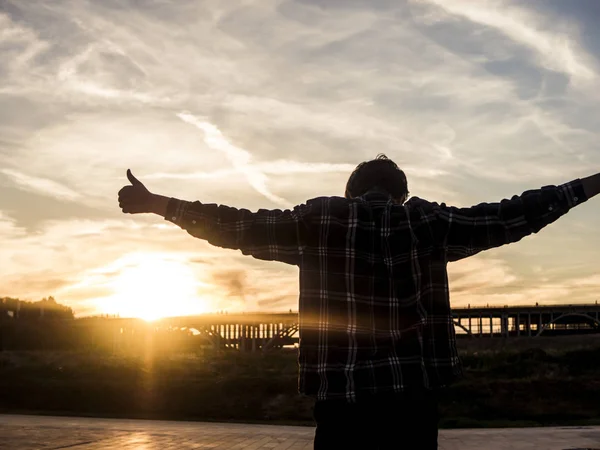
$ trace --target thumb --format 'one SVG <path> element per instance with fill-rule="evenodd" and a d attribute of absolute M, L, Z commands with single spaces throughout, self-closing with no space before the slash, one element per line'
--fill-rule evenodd
<path fill-rule="evenodd" d="M 143 186 L 143 182 L 142 184 L 138 179 L 134 177 L 130 169 L 128 169 L 127 172 L 127 177 L 130 183 L 134 186 Z"/>

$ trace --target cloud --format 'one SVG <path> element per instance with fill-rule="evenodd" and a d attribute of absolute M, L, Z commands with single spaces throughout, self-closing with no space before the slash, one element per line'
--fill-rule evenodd
<path fill-rule="evenodd" d="M 575 30 L 562 26 L 556 27 L 556 22 L 546 17 L 541 16 L 530 9 L 516 6 L 507 2 L 496 0 L 490 0 L 475 2 L 464 0 L 416 0 L 435 5 L 454 15 L 459 16 L 484 27 L 498 31 L 517 43 L 534 51 L 540 64 L 546 69 L 563 72 L 569 76 L 576 82 L 597 80 L 597 73 L 590 60 L 573 35 Z"/>
<path fill-rule="evenodd" d="M 275 297 L 263 299 L 258 301 L 258 306 L 265 309 L 270 310 L 276 309 L 279 310 L 284 310 L 286 305 L 293 305 L 294 307 L 288 308 L 296 312 L 298 308 L 296 304 L 297 302 L 297 297 L 295 296 L 282 296 L 275 296 Z"/>
<path fill-rule="evenodd" d="M 48 50 L 50 44 L 40 39 L 36 32 L 26 27 L 20 26 L 11 20 L 11 18 L 0 10 L 0 44 L 4 55 L 11 57 L 11 65 L 5 65 L 5 70 L 12 74 L 19 75 L 21 71 L 25 71 L 30 68 L 34 59 L 42 53 Z"/>
<path fill-rule="evenodd" d="M 449 278 L 452 295 L 467 292 L 472 294 L 482 290 L 489 292 L 492 289 L 509 285 L 518 280 L 517 276 L 506 262 L 500 259 L 488 258 L 471 258 L 451 265 L 449 271 Z"/>
<path fill-rule="evenodd" d="M 244 271 L 236 270 L 238 271 L 220 271 L 213 274 L 212 278 L 216 283 L 224 288 L 224 294 L 228 296 L 238 297 L 244 301 L 246 294 L 249 294 L 246 279 L 246 275 Z"/>
<path fill-rule="evenodd" d="M 269 270 L 270 264 L 245 257 L 238 252 L 216 249 L 199 240 L 191 242 L 189 235 L 171 224 L 165 228 L 155 221 L 123 220 L 85 220 L 77 219 L 48 221 L 35 233 L 28 233 L 25 229 L 18 227 L 10 216 L 0 212 L 0 239 L 3 244 L 0 248 L 0 276 L 5 284 L 0 295 L 35 300 L 52 295 L 60 302 L 72 307 L 76 315 L 100 313 L 103 306 L 110 305 L 112 312 L 118 312 L 120 307 L 114 301 L 122 274 L 157 262 L 157 267 L 168 267 L 173 273 L 163 273 L 160 279 L 152 280 L 165 291 L 169 291 L 169 283 L 179 280 L 177 271 L 193 274 L 198 286 L 195 302 L 209 305 L 213 308 L 234 311 L 257 310 L 258 301 L 275 293 L 288 295 L 288 308 L 297 302 L 297 276 L 292 269 Z M 278 274 L 271 279 L 261 282 L 273 273 Z M 122 304 L 122 310 L 127 312 L 127 304 Z M 124 286 L 131 290 L 135 286 Z"/>
<path fill-rule="evenodd" d="M 58 299 L 63 296 L 76 311 L 93 311 L 95 299 L 105 296 L 108 276 L 94 273 L 135 252 L 175 255 L 183 265 L 189 260 L 198 279 L 205 283 L 200 293 L 221 308 L 295 308 L 297 273 L 273 263 L 256 262 L 235 252 L 213 249 L 154 217 L 122 217 L 116 204 L 116 192 L 126 183 L 125 170 L 129 167 L 154 193 L 253 209 L 289 206 L 319 195 L 339 195 L 355 165 L 384 152 L 406 170 L 412 195 L 460 206 L 498 200 L 534 188 L 584 176 L 600 164 L 597 59 L 592 45 L 600 33 L 567 15 L 558 15 L 542 3 L 443 1 L 373 2 L 208 0 L 174 5 L 163 2 L 0 1 L 0 58 L 11 63 L 0 66 L 0 199 L 0 276 L 14 296 L 42 297 L 55 280 L 67 280 L 72 290 L 56 285 Z M 593 225 L 599 219 L 592 206 L 584 205 L 533 239 L 451 266 L 454 302 L 562 301 L 567 294 L 578 301 L 592 300 L 595 287 L 592 270 L 599 243 Z M 247 299 L 243 305 L 232 296 L 211 297 L 229 288 L 211 277 L 221 271 L 241 271 Z M 563 8 L 580 8 L 572 1 Z M 31 285 L 22 282 L 26 273 Z"/>
<path fill-rule="evenodd" d="M 583 276 L 565 274 L 566 263 L 562 268 L 553 269 L 539 265 L 532 267 L 530 272 L 516 272 L 509 262 L 492 254 L 483 254 L 449 265 L 449 276 L 452 306 L 476 305 L 511 306 L 542 304 L 560 304 L 593 303 L 598 299 L 597 293 L 600 286 L 600 277 L 592 272 Z M 585 268 L 579 268 L 575 273 L 585 272 Z"/>
<path fill-rule="evenodd" d="M 18 186 L 28 191 L 50 196 L 63 200 L 73 201 L 81 199 L 81 194 L 55 181 L 49 179 L 30 176 L 14 170 L 6 169 L 0 169 L 0 172 L 7 176 Z"/>
<path fill-rule="evenodd" d="M 181 113 L 177 116 L 182 120 L 195 126 L 204 132 L 205 141 L 208 146 L 213 149 L 224 153 L 232 165 L 245 176 L 252 187 L 258 192 L 275 203 L 284 206 L 291 206 L 288 201 L 272 193 L 267 186 L 267 177 L 262 171 L 252 168 L 249 164 L 253 156 L 247 151 L 231 144 L 223 135 L 217 127 L 209 122 L 203 121 L 188 113 Z"/>
<path fill-rule="evenodd" d="M 28 273 L 11 278 L 11 285 L 10 289 L 14 292 L 28 292 L 45 293 L 42 295 L 37 295 L 33 298 L 21 298 L 21 300 L 37 300 L 48 296 L 68 286 L 72 283 L 72 279 L 55 278 L 53 273 L 49 271 L 48 272 Z"/>
<path fill-rule="evenodd" d="M 295 161 L 283 160 L 251 164 L 249 164 L 242 168 L 235 168 L 218 170 L 209 172 L 175 173 L 170 173 L 160 172 L 145 175 L 145 179 L 172 179 L 185 180 L 214 179 L 225 178 L 237 175 L 242 175 L 248 170 L 258 172 L 267 175 L 284 175 L 307 174 L 338 173 L 348 174 L 355 169 L 355 165 L 347 164 L 315 163 L 307 163 Z M 432 176 L 442 173 L 439 171 L 429 171 Z"/>

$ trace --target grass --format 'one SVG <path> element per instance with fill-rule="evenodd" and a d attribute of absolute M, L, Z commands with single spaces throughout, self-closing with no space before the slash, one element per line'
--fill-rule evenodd
<path fill-rule="evenodd" d="M 95 352 L 1 352 L 0 357 L 0 411 L 11 412 L 157 419 L 261 422 L 312 425 L 312 400 L 297 395 L 297 365 L 295 352 L 261 355 L 230 353 L 224 355 L 184 353 L 158 356 L 154 354 L 114 354 Z M 481 343 L 462 342 L 462 356 L 467 376 L 445 392 L 439 405 L 442 415 L 441 428 L 600 424 L 600 340 L 588 341 L 573 340 L 568 345 L 559 337 L 551 341 L 537 341 L 537 348 L 522 344 L 508 344 L 494 349 Z"/>

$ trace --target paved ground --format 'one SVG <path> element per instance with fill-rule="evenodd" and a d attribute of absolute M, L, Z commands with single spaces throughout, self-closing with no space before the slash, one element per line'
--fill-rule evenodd
<path fill-rule="evenodd" d="M 256 450 L 261 449 L 284 450 L 312 449 L 313 429 L 309 427 L 181 422 L 52 417 L 5 415 L 0 415 L 0 449 L 20 450 L 35 449 L 117 449 L 121 450 L 136 449 L 144 450 L 193 449 L 233 449 Z M 600 427 L 583 427 L 577 428 L 482 429 L 474 430 L 441 430 L 440 450 L 470 450 L 539 449 L 543 450 L 600 449 Z"/>

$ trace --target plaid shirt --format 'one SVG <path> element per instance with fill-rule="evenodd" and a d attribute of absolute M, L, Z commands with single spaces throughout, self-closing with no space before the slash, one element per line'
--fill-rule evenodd
<path fill-rule="evenodd" d="M 316 198 L 290 210 L 260 210 L 256 212 L 223 206 L 170 199 L 165 217 L 192 235 L 222 248 L 235 249 L 259 259 L 279 261 L 299 266 L 300 272 L 299 323 L 299 392 L 320 399 L 344 398 L 351 402 L 366 394 L 401 391 L 412 388 L 435 388 L 444 386 L 462 374 L 449 298 L 447 263 L 474 255 L 484 250 L 518 241 L 552 223 L 574 206 L 587 200 L 580 179 L 560 186 L 548 186 L 496 203 L 485 203 L 469 208 L 458 208 L 430 202 L 414 197 L 403 205 L 395 204 L 386 194 L 370 193 L 352 200 L 338 197 Z"/>

